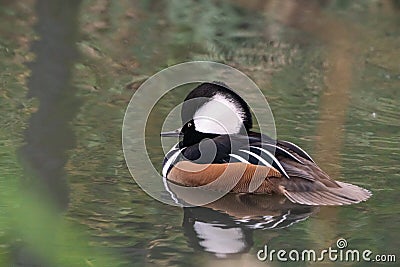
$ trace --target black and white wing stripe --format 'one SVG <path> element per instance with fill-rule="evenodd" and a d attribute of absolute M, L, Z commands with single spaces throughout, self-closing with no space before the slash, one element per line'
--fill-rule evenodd
<path fill-rule="evenodd" d="M 230 162 L 240 162 L 271 167 L 271 166 L 278 170 L 282 175 L 289 179 L 290 179 L 289 173 L 296 174 L 294 175 L 309 180 L 314 181 L 314 178 L 307 175 L 297 175 L 297 172 L 293 173 L 293 168 L 285 169 L 291 166 L 288 165 L 289 161 L 293 161 L 297 164 L 305 165 L 307 160 L 314 162 L 310 156 L 302 149 L 293 143 L 286 141 L 277 141 L 277 144 L 273 143 L 260 142 L 260 139 L 252 137 L 248 139 L 249 141 L 249 145 L 244 146 L 229 154 Z"/>
<path fill-rule="evenodd" d="M 250 163 L 247 159 L 242 157 L 242 156 L 235 154 L 229 154 L 229 156 L 234 160 L 229 161 L 232 162 L 240 162 L 248 164 L 250 164 Z"/>
<path fill-rule="evenodd" d="M 301 164 L 305 164 L 303 162 L 288 151 L 274 144 L 264 143 L 260 146 L 262 147 L 265 149 L 266 149 L 272 153 L 276 154 L 280 154 L 281 155 L 289 158 Z"/>
<path fill-rule="evenodd" d="M 231 158 L 231 162 L 243 162 L 248 164 L 261 165 L 266 166 L 270 168 L 272 167 L 276 169 L 283 175 L 287 178 L 290 179 L 289 175 L 288 175 L 283 167 L 278 160 L 272 153 L 265 149 L 259 147 L 251 146 L 247 148 L 240 149 L 234 153 L 229 154 L 230 158 Z"/>
<path fill-rule="evenodd" d="M 278 143 L 279 143 L 285 146 L 289 149 L 293 151 L 299 155 L 300 156 L 311 161 L 311 162 L 315 163 L 313 159 L 312 159 L 310 155 L 301 148 L 295 144 L 288 141 L 279 140 Z"/>

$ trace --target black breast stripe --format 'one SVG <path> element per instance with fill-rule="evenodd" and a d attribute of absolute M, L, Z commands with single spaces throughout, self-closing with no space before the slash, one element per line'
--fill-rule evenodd
<path fill-rule="evenodd" d="M 167 153 L 167 154 L 165 158 L 164 157 L 164 162 L 162 172 L 163 177 L 167 178 L 167 176 L 169 172 L 175 164 L 175 163 L 179 161 L 181 157 L 181 153 L 184 149 L 185 148 L 181 149 L 174 147 Z"/>

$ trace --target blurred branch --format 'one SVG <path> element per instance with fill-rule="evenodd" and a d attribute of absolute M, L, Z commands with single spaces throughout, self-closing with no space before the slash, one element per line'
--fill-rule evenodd
<path fill-rule="evenodd" d="M 79 102 L 75 96 L 76 89 L 70 84 L 73 64 L 77 58 L 77 53 L 75 45 L 77 37 L 77 22 L 80 0 L 68 1 L 61 1 L 39 0 L 36 5 L 38 20 L 36 31 L 40 39 L 32 44 L 31 50 L 36 54 L 36 61 L 30 64 L 31 74 L 28 84 L 28 97 L 36 97 L 39 101 L 39 109 L 31 116 L 25 135 L 26 144 L 19 150 L 27 171 L 26 177 L 35 177 L 25 185 L 32 190 L 31 185 L 40 188 L 40 192 L 50 196 L 53 202 L 64 209 L 68 202 L 68 187 L 65 180 L 65 174 L 63 168 L 67 160 L 66 151 L 74 146 L 74 136 L 69 124 L 79 107 Z"/>

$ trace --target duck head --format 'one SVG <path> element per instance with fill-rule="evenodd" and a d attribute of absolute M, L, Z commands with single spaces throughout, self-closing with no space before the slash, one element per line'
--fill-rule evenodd
<path fill-rule="evenodd" d="M 191 91 L 184 100 L 181 112 L 182 124 L 182 128 L 169 132 L 163 132 L 160 136 L 182 136 L 181 147 L 186 147 L 197 143 L 206 138 L 212 138 L 219 135 L 234 134 L 244 134 L 252 128 L 252 118 L 249 106 L 239 95 L 223 83 L 217 82 L 207 82 L 201 84 Z"/>

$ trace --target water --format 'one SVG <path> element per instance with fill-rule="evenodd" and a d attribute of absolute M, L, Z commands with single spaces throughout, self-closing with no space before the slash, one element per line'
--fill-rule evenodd
<path fill-rule="evenodd" d="M 256 254 L 266 244 L 273 249 L 314 249 L 318 251 L 333 246 L 338 238 L 345 238 L 352 249 L 370 249 L 374 253 L 399 255 L 399 218 L 400 92 L 400 27 L 398 1 L 309 1 L 305 2 L 273 1 L 183 1 L 86 1 L 80 4 L 77 44 L 80 54 L 73 67 L 73 81 L 80 103 L 73 104 L 77 113 L 71 124 L 77 145 L 68 152 L 69 159 L 65 166 L 69 190 L 69 203 L 65 215 L 67 220 L 79 225 L 79 234 L 89 239 L 86 245 L 96 249 L 105 249 L 117 259 L 112 266 L 229 266 L 280 266 L 279 262 L 258 262 Z M 319 165 L 335 179 L 350 182 L 370 189 L 374 195 L 367 202 L 351 206 L 310 209 L 299 206 L 286 207 L 282 201 L 245 197 L 237 199 L 230 196 L 211 208 L 182 209 L 157 202 L 143 192 L 131 177 L 125 165 L 121 147 L 121 130 L 124 111 L 135 89 L 144 79 L 172 64 L 194 59 L 213 60 L 234 66 L 248 75 L 257 83 L 267 98 L 275 117 L 278 138 L 295 142 L 309 152 Z M 0 10 L 0 67 L 1 138 L 2 156 L 0 176 L 8 178 L 21 176 L 21 168 L 14 154 L 24 143 L 24 133 L 31 115 L 39 106 L 36 99 L 27 100 L 27 79 L 31 74 L 31 66 L 25 64 L 36 57 L 31 45 L 38 35 L 33 1 L 5 2 Z M 160 164 L 162 158 L 159 140 L 150 137 L 148 147 L 153 162 Z M 165 109 L 173 106 L 184 94 L 178 92 L 163 103 Z M 293 216 L 293 222 L 271 228 L 286 214 Z M 1 231 L 2 247 L 9 248 L 7 236 Z M 53 146 L 63 147 L 64 141 L 61 137 Z M 250 221 L 239 221 L 244 212 Z M 7 184 L 0 184 L 1 188 L 7 191 Z M 349 265 L 363 266 L 362 262 Z"/>

